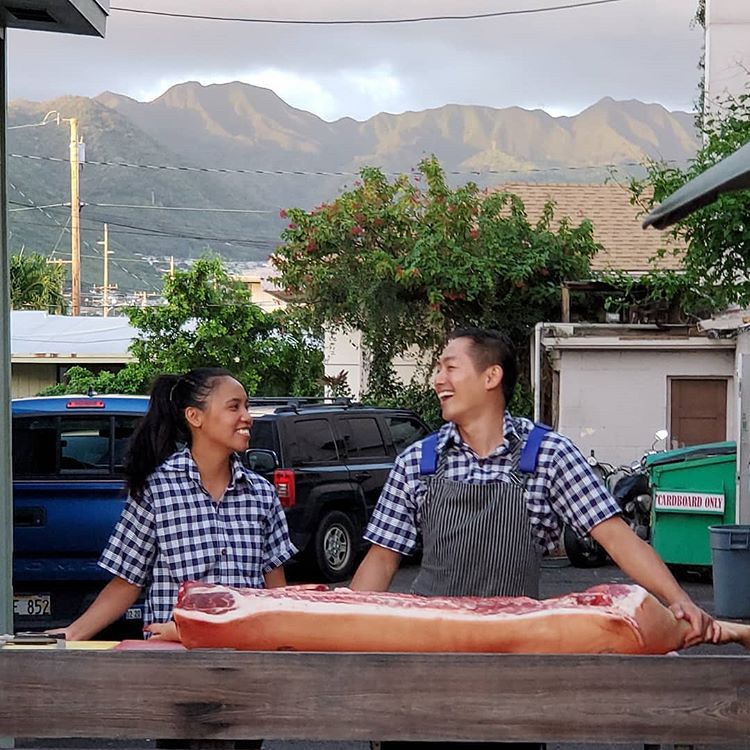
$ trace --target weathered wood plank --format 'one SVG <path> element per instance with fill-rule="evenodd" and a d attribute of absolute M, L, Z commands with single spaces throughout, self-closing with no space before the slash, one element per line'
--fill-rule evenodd
<path fill-rule="evenodd" d="M 486 740 L 675 743 L 735 743 L 747 741 L 750 724 L 750 656 L 694 657 L 473 655 L 455 654 L 243 653 L 227 651 L 131 652 L 0 651 L 0 736 L 225 739 L 256 737 L 319 740 L 323 739 Z"/>

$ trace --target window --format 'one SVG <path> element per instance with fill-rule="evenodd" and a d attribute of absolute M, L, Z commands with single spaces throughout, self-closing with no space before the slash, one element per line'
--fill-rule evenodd
<path fill-rule="evenodd" d="M 250 437 L 250 448 L 257 448 L 271 450 L 278 450 L 274 436 L 274 427 L 273 422 L 256 419 L 252 422 Z"/>
<path fill-rule="evenodd" d="M 294 465 L 313 463 L 328 463 L 337 461 L 339 457 L 337 448 L 331 426 L 327 419 L 311 419 L 307 420 L 297 420 L 291 426 L 296 444 Z"/>
<path fill-rule="evenodd" d="M 14 418 L 12 428 L 12 460 L 14 479 L 32 476 L 51 476 L 55 474 L 57 469 L 57 420 L 53 417 L 34 417 L 30 418 Z"/>
<path fill-rule="evenodd" d="M 413 443 L 429 434 L 428 430 L 417 420 L 413 418 L 404 416 L 386 416 L 385 419 L 390 432 L 397 452 L 399 453 Z"/>
<path fill-rule="evenodd" d="M 19 417 L 13 418 L 13 472 L 16 479 L 76 474 L 122 474 L 123 461 L 129 440 L 139 420 L 140 416 L 67 416 Z"/>
<path fill-rule="evenodd" d="M 372 417 L 351 418 L 340 421 L 349 458 L 382 458 L 388 455 L 384 443 L 376 418 Z"/>

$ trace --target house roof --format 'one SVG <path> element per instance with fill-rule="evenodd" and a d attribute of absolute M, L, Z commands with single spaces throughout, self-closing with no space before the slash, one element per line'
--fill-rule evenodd
<path fill-rule="evenodd" d="M 56 361 L 75 359 L 82 362 L 102 361 L 125 362 L 133 360 L 128 348 L 138 333 L 126 317 L 102 317 L 50 315 L 41 311 L 11 311 L 11 351 L 12 361 L 33 361 L 44 358 Z"/>
<path fill-rule="evenodd" d="M 635 274 L 641 274 L 654 268 L 677 269 L 681 267 L 680 258 L 670 254 L 676 246 L 668 235 L 651 230 L 642 230 L 639 207 L 630 204 L 630 193 L 624 186 L 613 184 L 558 184 L 510 183 L 495 187 L 494 191 L 507 191 L 518 195 L 524 203 L 529 220 L 533 222 L 540 217 L 546 202 L 555 201 L 555 219 L 566 217 L 577 224 L 587 218 L 593 223 L 594 237 L 604 248 L 590 261 L 593 270 L 620 270 Z M 667 256 L 656 261 L 656 266 L 649 262 L 661 248 L 668 248 Z"/>

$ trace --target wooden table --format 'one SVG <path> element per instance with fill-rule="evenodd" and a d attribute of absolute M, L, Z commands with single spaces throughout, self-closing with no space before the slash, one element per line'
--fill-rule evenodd
<path fill-rule="evenodd" d="M 657 744 L 747 744 L 750 740 L 750 656 L 489 655 L 463 654 L 259 653 L 208 650 L 188 652 L 16 651 L 0 648 L 0 736 L 47 738 L 178 738 L 207 741 L 246 738 L 329 740 L 430 740 L 606 742 Z"/>

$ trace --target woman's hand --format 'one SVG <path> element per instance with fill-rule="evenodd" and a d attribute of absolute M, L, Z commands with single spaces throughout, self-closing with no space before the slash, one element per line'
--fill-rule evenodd
<path fill-rule="evenodd" d="M 48 629 L 43 631 L 46 635 L 64 635 L 66 641 L 73 640 L 71 626 L 63 628 Z"/>
<path fill-rule="evenodd" d="M 165 623 L 153 623 L 145 627 L 143 631 L 151 633 L 151 639 L 168 641 L 181 642 L 177 630 L 176 625 L 174 621 L 170 621 Z"/>

